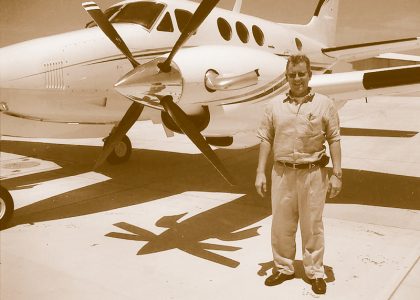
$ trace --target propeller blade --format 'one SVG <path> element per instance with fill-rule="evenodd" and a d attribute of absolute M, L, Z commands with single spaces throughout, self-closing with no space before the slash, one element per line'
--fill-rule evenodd
<path fill-rule="evenodd" d="M 169 72 L 171 67 L 170 67 L 173 57 L 182 46 L 190 37 L 197 29 L 202 23 L 214 8 L 220 0 L 203 0 L 198 7 L 194 14 L 189 21 L 187 25 L 183 28 L 182 33 L 172 49 L 171 53 L 163 64 L 158 65 L 161 71 L 165 72 Z"/>
<path fill-rule="evenodd" d="M 236 185 L 235 181 L 225 168 L 217 156 L 208 144 L 205 139 L 190 120 L 183 110 L 176 104 L 172 100 L 172 96 L 166 96 L 160 99 L 160 101 L 165 110 L 171 117 L 175 123 L 190 139 L 200 150 L 205 156 L 213 165 L 224 178 L 226 181 L 232 185 Z"/>
<path fill-rule="evenodd" d="M 113 150 L 116 144 L 120 142 L 124 136 L 136 121 L 140 115 L 144 107 L 141 103 L 133 102 L 127 111 L 124 116 L 115 128 L 111 132 L 104 145 L 104 148 L 98 159 L 95 164 L 94 169 L 97 169 L 103 163 Z"/>
<path fill-rule="evenodd" d="M 122 39 L 118 33 L 106 17 L 99 7 L 95 2 L 83 2 L 82 5 L 86 11 L 92 18 L 98 26 L 105 34 L 117 47 L 127 58 L 130 62 L 134 68 L 140 65 L 135 59 L 125 43 Z"/>

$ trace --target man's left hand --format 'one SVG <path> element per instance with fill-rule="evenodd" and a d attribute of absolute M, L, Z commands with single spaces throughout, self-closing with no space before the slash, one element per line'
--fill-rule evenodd
<path fill-rule="evenodd" d="M 332 175 L 329 180 L 329 185 L 328 190 L 329 198 L 333 198 L 337 196 L 340 192 L 342 187 L 342 180 L 338 178 L 334 175 Z"/>

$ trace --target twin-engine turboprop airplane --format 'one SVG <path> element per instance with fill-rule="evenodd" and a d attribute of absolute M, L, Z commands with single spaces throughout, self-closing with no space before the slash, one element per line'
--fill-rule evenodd
<path fill-rule="evenodd" d="M 303 52 L 311 58 L 313 75 L 311 85 L 315 90 L 330 96 L 342 105 L 346 100 L 371 95 L 390 94 L 420 90 L 420 66 L 415 66 L 343 73 L 329 74 L 332 66 L 339 61 L 353 61 L 371 57 L 384 53 L 420 48 L 420 37 L 336 47 L 334 41 L 339 0 L 320 0 L 309 24 L 301 25 L 276 23 L 240 13 L 241 1 L 237 0 L 232 11 L 216 8 L 217 0 L 204 0 L 199 4 L 181 0 L 128 0 L 117 3 L 103 12 L 94 2 L 84 2 L 83 7 L 94 20 L 85 29 L 28 41 L 0 49 L 0 84 L 1 134 L 11 136 L 73 138 L 106 136 L 103 150 L 95 166 L 99 166 L 106 159 L 111 162 L 125 161 L 131 153 L 131 143 L 125 135 L 136 120 L 149 118 L 162 123 L 168 135 L 173 131 L 186 134 L 229 183 L 235 182 L 209 145 L 233 146 L 237 135 L 253 131 L 257 126 L 265 103 L 288 89 L 285 73 L 286 58 L 292 53 Z M 157 119 L 153 111 L 161 114 Z"/>

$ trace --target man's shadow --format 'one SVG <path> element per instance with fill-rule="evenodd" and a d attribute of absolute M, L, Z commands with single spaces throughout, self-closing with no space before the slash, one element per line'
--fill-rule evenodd
<path fill-rule="evenodd" d="M 302 260 L 294 260 L 293 264 L 295 271 L 295 278 L 297 279 L 301 279 L 305 282 L 309 284 L 310 284 L 310 279 L 306 276 Z M 258 264 L 262 267 L 258 270 L 257 274 L 260 276 L 269 276 L 273 273 L 274 269 L 274 264 L 275 263 L 272 261 L 260 263 Z M 324 265 L 325 276 L 326 276 L 325 280 L 327 283 L 335 281 L 335 277 L 333 269 L 331 266 Z M 271 270 L 271 274 L 269 274 L 270 272 L 269 271 Z"/>

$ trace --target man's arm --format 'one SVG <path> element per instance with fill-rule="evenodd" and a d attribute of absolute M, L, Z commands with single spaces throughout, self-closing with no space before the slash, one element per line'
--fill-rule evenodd
<path fill-rule="evenodd" d="M 341 144 L 339 140 L 338 140 L 329 145 L 330 153 L 332 161 L 333 167 L 333 174 L 330 178 L 329 187 L 329 198 L 333 198 L 339 194 L 341 190 L 342 186 L 342 180 L 341 157 Z"/>
<path fill-rule="evenodd" d="M 260 145 L 259 156 L 258 165 L 256 173 L 256 177 L 255 186 L 259 195 L 263 197 L 267 190 L 267 185 L 265 172 L 267 163 L 271 149 L 271 145 L 268 141 L 263 140 Z"/>

